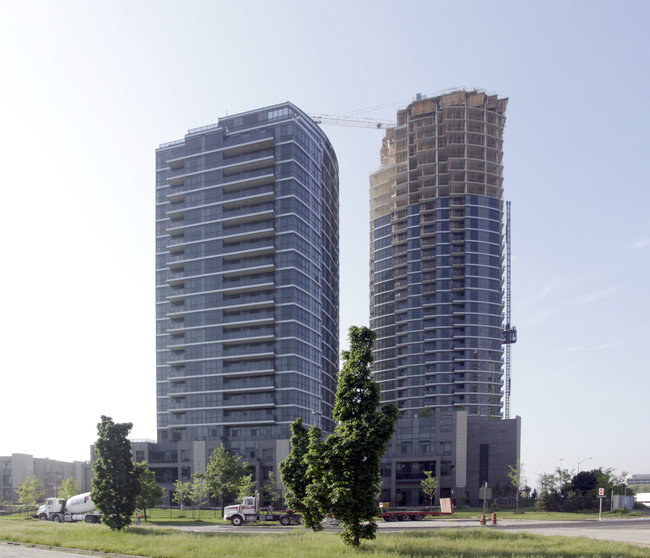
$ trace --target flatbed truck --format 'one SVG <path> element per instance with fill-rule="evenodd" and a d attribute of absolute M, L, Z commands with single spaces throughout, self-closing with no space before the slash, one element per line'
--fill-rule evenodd
<path fill-rule="evenodd" d="M 430 508 L 420 509 L 398 509 L 390 510 L 387 505 L 380 504 L 380 509 L 377 516 L 380 517 L 385 521 L 389 522 L 410 520 L 413 521 L 419 521 L 428 516 L 440 516 L 453 514 L 453 506 L 450 498 L 440 498 L 440 510 L 435 510 Z"/>

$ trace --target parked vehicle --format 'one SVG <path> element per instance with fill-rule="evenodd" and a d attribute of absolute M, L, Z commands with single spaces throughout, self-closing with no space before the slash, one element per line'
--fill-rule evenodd
<path fill-rule="evenodd" d="M 260 509 L 259 502 L 259 493 L 254 496 L 248 496 L 243 498 L 242 503 L 225 507 L 224 519 L 230 519 L 232 526 L 240 526 L 247 522 L 266 521 L 279 521 L 281 525 L 286 526 L 292 524 L 300 524 L 302 519 L 300 515 L 295 513 L 291 510 L 273 510 L 270 508 Z"/>
<path fill-rule="evenodd" d="M 100 523 L 102 515 L 100 511 L 95 509 L 95 505 L 91 499 L 90 492 L 85 493 L 73 496 L 68 499 L 58 498 L 47 498 L 44 504 L 39 509 L 35 515 L 36 518 L 44 521 L 48 520 L 56 522 L 69 522 L 84 521 L 88 523 Z"/>
<path fill-rule="evenodd" d="M 380 509 L 378 514 L 383 520 L 388 522 L 409 520 L 416 521 L 422 520 L 425 516 L 430 516 L 453 515 L 453 506 L 450 498 L 440 498 L 440 509 L 427 508 L 423 509 L 416 509 L 398 508 L 390 511 L 387 503 L 380 503 Z"/>

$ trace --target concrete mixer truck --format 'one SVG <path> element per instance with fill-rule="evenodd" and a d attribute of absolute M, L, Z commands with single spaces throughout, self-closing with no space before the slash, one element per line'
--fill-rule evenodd
<path fill-rule="evenodd" d="M 85 493 L 73 496 L 68 499 L 58 498 L 47 498 L 44 505 L 41 506 L 35 515 L 39 519 L 45 521 L 49 520 L 56 522 L 69 522 L 84 521 L 88 523 L 100 523 L 102 515 L 100 511 L 95 509 L 95 505 L 90 497 L 90 492 Z"/>

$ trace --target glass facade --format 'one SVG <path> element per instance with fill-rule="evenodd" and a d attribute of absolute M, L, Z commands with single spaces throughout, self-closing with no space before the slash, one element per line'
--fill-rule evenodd
<path fill-rule="evenodd" d="M 386 131 L 381 153 L 382 165 L 370 178 L 370 325 L 377 333 L 374 354 L 374 377 L 381 387 L 382 403 L 395 403 L 401 411 L 401 422 L 387 460 L 399 455 L 420 456 L 425 467 L 437 463 L 437 474 L 452 454 L 451 442 L 435 441 L 435 425 L 442 429 L 452 411 L 464 410 L 470 415 L 502 418 L 503 378 L 503 238 L 502 140 L 507 100 L 477 91 L 458 91 L 440 96 L 417 99 L 397 115 L 397 126 Z M 418 419 L 420 427 L 417 437 L 404 431 L 403 422 Z"/>
<path fill-rule="evenodd" d="M 289 425 L 299 416 L 309 425 L 317 421 L 325 431 L 332 431 L 332 413 L 338 366 L 339 243 L 338 234 L 338 162 L 328 139 L 309 117 L 290 103 L 283 104 L 219 119 L 218 123 L 189 131 L 184 139 L 161 145 L 156 152 L 156 303 L 157 337 L 157 424 L 159 443 L 209 440 L 247 458 L 258 457 L 274 461 L 272 441 L 290 438 Z"/>

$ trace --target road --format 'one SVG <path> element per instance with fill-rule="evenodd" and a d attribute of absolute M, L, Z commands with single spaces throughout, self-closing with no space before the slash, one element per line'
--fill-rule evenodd
<path fill-rule="evenodd" d="M 392 533 L 443 528 L 464 528 L 479 527 L 485 529 L 497 529 L 510 532 L 527 532 L 536 534 L 575 537 L 584 537 L 630 543 L 650 548 L 650 518 L 636 519 L 592 521 L 545 521 L 523 520 L 498 520 L 497 526 L 491 524 L 480 526 L 478 520 L 441 519 L 415 522 L 410 521 L 389 523 L 383 521 L 378 524 L 380 533 Z M 103 554 L 78 551 L 52 550 L 5 542 L 0 542 L 0 558 L 80 558 L 86 556 L 104 556 Z M 246 525 L 238 528 L 227 525 L 217 525 L 185 527 L 180 530 L 198 532 L 268 533 L 281 533 L 291 529 L 300 529 L 300 526 L 284 527 L 277 524 L 267 525 Z M 332 526 L 326 530 L 337 531 L 336 527 Z"/>

